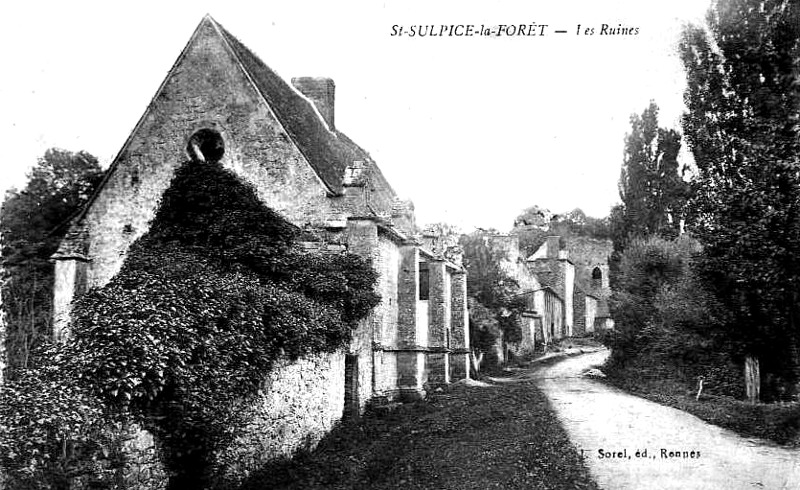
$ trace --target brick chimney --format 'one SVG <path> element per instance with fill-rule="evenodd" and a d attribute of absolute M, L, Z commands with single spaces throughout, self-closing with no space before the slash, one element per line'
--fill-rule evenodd
<path fill-rule="evenodd" d="M 312 101 L 332 132 L 335 128 L 334 123 L 335 93 L 335 85 L 332 79 L 321 77 L 297 77 L 291 79 L 292 85 L 304 95 Z"/>

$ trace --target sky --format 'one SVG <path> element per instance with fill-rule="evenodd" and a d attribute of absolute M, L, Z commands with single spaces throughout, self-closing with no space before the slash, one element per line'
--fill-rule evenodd
<path fill-rule="evenodd" d="M 590 215 L 602 218 L 619 199 L 617 184 L 631 114 L 641 113 L 652 99 L 660 106 L 660 126 L 679 128 L 685 80 L 676 48 L 682 26 L 687 22 L 701 23 L 709 0 L 654 1 L 650 0 L 434 0 L 245 2 L 233 1 L 50 2 L 17 0 L 4 6 L 4 27 L 0 32 L 4 76 L 0 80 L 0 132 L 6 153 L 0 165 L 0 191 L 25 185 L 25 174 L 50 147 L 92 153 L 105 168 L 114 158 L 203 16 L 209 14 L 286 80 L 296 76 L 328 76 L 336 82 L 336 127 L 369 152 L 400 197 L 414 201 L 418 223 L 448 222 L 466 231 L 479 227 L 508 231 L 523 209 L 536 205 L 561 213 L 579 207 Z M 407 34 L 413 26 L 466 25 L 492 27 L 524 24 L 537 36 L 448 37 L 392 36 L 401 26 Z M 613 28 L 638 28 L 638 35 L 612 35 L 599 33 L 604 23 Z"/>

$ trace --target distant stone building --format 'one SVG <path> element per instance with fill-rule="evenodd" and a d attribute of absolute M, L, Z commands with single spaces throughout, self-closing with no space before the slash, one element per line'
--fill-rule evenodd
<path fill-rule="evenodd" d="M 270 375 L 260 401 L 260 414 L 244 438 L 236 456 L 238 464 L 255 457 L 289 455 L 297 448 L 318 440 L 346 413 L 360 413 L 369 401 L 423 396 L 427 387 L 469 377 L 469 339 L 467 326 L 466 275 L 461 265 L 428 248 L 415 235 L 414 208 L 409 202 L 400 201 L 371 157 L 335 127 L 335 82 L 325 78 L 295 78 L 289 85 L 211 17 L 204 17 L 109 169 L 95 196 L 75 219 L 55 256 L 55 338 L 67 337 L 71 303 L 87 289 L 107 284 L 119 270 L 132 243 L 147 232 L 162 197 L 179 165 L 188 160 L 217 161 L 254 187 L 263 203 L 295 225 L 316 231 L 326 239 L 305 246 L 333 251 L 345 250 L 368 258 L 379 273 L 377 289 L 383 301 L 358 325 L 348 352 L 308 357 L 282 366 Z"/>
<path fill-rule="evenodd" d="M 570 260 L 574 263 L 576 272 L 576 283 L 589 294 L 597 298 L 597 310 L 594 322 L 594 331 L 610 328 L 613 328 L 613 321 L 610 315 L 608 304 L 608 300 L 611 294 L 611 290 L 609 282 L 609 259 L 613 251 L 613 245 L 610 239 L 599 239 L 582 236 L 573 236 L 566 240 L 565 247 L 568 251 Z M 592 325 L 588 323 L 584 327 L 587 333 L 592 331 Z"/>
<path fill-rule="evenodd" d="M 565 309 L 572 310 L 572 315 L 566 314 L 564 318 L 565 328 L 568 336 L 581 336 L 595 333 L 600 330 L 614 327 L 608 307 L 608 299 L 611 293 L 608 278 L 608 261 L 612 248 L 611 241 L 577 236 L 568 239 L 551 235 L 528 260 L 536 270 L 539 280 L 557 290 L 570 299 L 565 301 Z"/>
<path fill-rule="evenodd" d="M 517 353 L 531 351 L 539 344 L 551 342 L 564 336 L 564 298 L 558 290 L 542 283 L 535 271 L 520 253 L 518 236 L 492 233 L 487 233 L 483 235 L 483 246 L 493 258 L 499 261 L 498 265 L 504 274 L 515 281 L 526 304 L 526 309 L 523 313 L 520 326 L 522 339 L 513 349 Z M 502 346 L 498 346 L 498 358 L 502 361 L 505 357 Z"/>
<path fill-rule="evenodd" d="M 498 257 L 500 269 L 518 284 L 521 296 L 525 298 L 527 309 L 521 314 L 522 341 L 513 349 L 519 352 L 531 351 L 538 346 L 569 337 L 589 335 L 606 326 L 608 288 L 607 271 L 607 256 L 603 255 L 602 245 L 594 247 L 584 244 L 575 247 L 579 255 L 579 266 L 571 260 L 570 242 L 558 236 L 549 236 L 536 252 L 526 259 L 520 255 L 519 236 L 487 233 L 483 238 L 484 244 L 494 257 Z M 591 279 L 594 269 L 605 275 Z"/>

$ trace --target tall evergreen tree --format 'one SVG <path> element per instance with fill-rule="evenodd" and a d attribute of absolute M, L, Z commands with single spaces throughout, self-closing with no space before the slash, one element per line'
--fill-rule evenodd
<path fill-rule="evenodd" d="M 693 204 L 697 217 L 691 231 L 704 243 L 704 269 L 713 278 L 719 295 L 736 314 L 736 323 L 732 330 L 746 353 L 768 361 L 761 366 L 777 381 L 774 386 L 779 393 L 793 387 L 798 375 L 798 304 L 800 289 L 800 4 L 785 0 L 715 0 L 707 16 L 707 27 L 689 26 L 684 30 L 680 51 L 688 82 L 685 98 L 688 108 L 682 125 L 697 166 L 696 194 Z"/>

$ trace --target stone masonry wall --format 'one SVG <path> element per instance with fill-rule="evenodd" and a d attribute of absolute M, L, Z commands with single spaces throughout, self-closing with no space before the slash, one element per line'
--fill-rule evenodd
<path fill-rule="evenodd" d="M 385 346 L 396 346 L 396 335 L 398 316 L 398 278 L 400 263 L 400 253 L 397 245 L 387 236 L 380 234 L 378 238 L 378 254 L 374 265 L 379 274 L 378 293 L 381 297 L 381 302 L 373 311 L 373 318 L 375 330 L 375 342 Z"/>
<path fill-rule="evenodd" d="M 376 394 L 385 394 L 397 388 L 397 352 L 381 350 L 396 347 L 397 341 L 398 315 L 398 278 L 400 266 L 400 252 L 398 246 L 387 236 L 383 233 L 378 234 L 378 243 L 377 258 L 374 265 L 379 274 L 379 281 L 376 289 L 381 298 L 381 302 L 372 312 L 374 342 L 378 349 L 373 353 L 374 387 Z"/>
<path fill-rule="evenodd" d="M 586 326 L 585 329 L 585 333 L 594 333 L 594 325 L 597 314 L 598 303 L 597 299 L 590 296 L 585 296 L 585 322 Z"/>
<path fill-rule="evenodd" d="M 463 272 L 456 272 L 450 276 L 451 282 L 450 288 L 451 298 L 451 329 L 450 346 L 451 350 L 450 359 L 450 380 L 454 381 L 469 378 L 469 348 L 470 344 L 467 307 L 467 290 L 466 286 L 467 274 Z"/>
<path fill-rule="evenodd" d="M 77 276 L 78 260 L 60 260 L 55 262 L 54 267 L 54 294 L 53 301 L 54 323 L 54 330 L 53 334 L 55 339 L 59 340 L 63 338 L 65 334 L 63 330 L 69 322 L 70 317 L 71 303 L 75 295 L 75 283 Z"/>
<path fill-rule="evenodd" d="M 560 291 L 564 304 L 563 308 L 565 332 L 566 337 L 575 335 L 573 329 L 574 325 L 575 305 L 576 298 L 575 297 L 575 267 L 569 260 L 559 259 L 559 264 L 561 268 L 561 274 L 563 278 L 563 289 Z"/>
<path fill-rule="evenodd" d="M 416 328 L 417 318 L 417 308 L 419 299 L 418 286 L 419 262 L 419 252 L 416 246 L 406 244 L 399 249 L 400 258 L 398 280 L 398 323 L 396 345 L 400 347 L 413 346 L 417 344 L 417 332 Z"/>
<path fill-rule="evenodd" d="M 370 206 L 377 214 L 385 216 L 391 215 L 392 209 L 394 202 L 397 197 L 394 191 L 380 170 L 377 166 L 373 166 L 372 168 L 367 198 Z M 414 230 L 405 230 L 409 232 Z"/>
<path fill-rule="evenodd" d="M 341 417 L 344 404 L 344 354 L 338 353 L 305 357 L 294 363 L 284 365 L 269 375 L 260 394 L 253 407 L 252 421 L 244 428 L 244 433 L 231 448 L 217 456 L 217 461 L 224 470 L 224 476 L 235 481 L 240 480 L 265 462 L 279 456 L 291 456 L 298 448 L 313 448 Z"/>
<path fill-rule="evenodd" d="M 7 330 L 5 318 L 2 310 L 0 310 L 0 386 L 2 386 L 4 381 L 4 373 L 6 366 L 7 360 L 6 347 L 6 332 Z M 2 474 L 0 469 L 0 488 L 2 488 Z"/>
<path fill-rule="evenodd" d="M 610 295 L 608 277 L 609 273 L 608 260 L 613 250 L 613 246 L 611 240 L 601 240 L 585 237 L 571 237 L 567 244 L 570 260 L 575 264 L 576 272 L 576 276 L 583 284 L 592 285 L 592 271 L 596 266 L 602 271 L 602 287 L 592 291 L 592 293 L 600 295 L 602 300 L 606 298 Z"/>
<path fill-rule="evenodd" d="M 427 341 L 426 346 L 438 349 L 445 349 L 449 347 L 448 343 L 450 335 L 450 305 L 451 301 L 450 284 L 450 275 L 444 260 L 428 259 L 429 281 L 428 324 Z M 436 384 L 445 384 L 449 382 L 449 354 L 444 352 L 429 352 L 427 356 L 428 382 Z"/>
<path fill-rule="evenodd" d="M 379 305 L 364 319 L 360 321 L 353 334 L 349 352 L 357 356 L 357 382 L 355 386 L 349 385 L 348 389 L 353 390 L 348 394 L 348 400 L 356 398 L 359 412 L 363 410 L 372 395 L 373 387 L 373 343 L 375 335 L 376 317 L 383 317 L 383 306 Z M 376 222 L 370 219 L 348 219 L 347 224 L 347 240 L 348 252 L 358 255 L 368 260 L 373 268 L 381 262 L 378 230 Z M 381 294 L 382 284 L 376 285 L 377 293 Z"/>
<path fill-rule="evenodd" d="M 574 291 L 573 301 L 574 303 L 574 313 L 573 336 L 581 336 L 586 334 L 586 302 L 587 296 L 581 289 L 576 287 Z"/>

